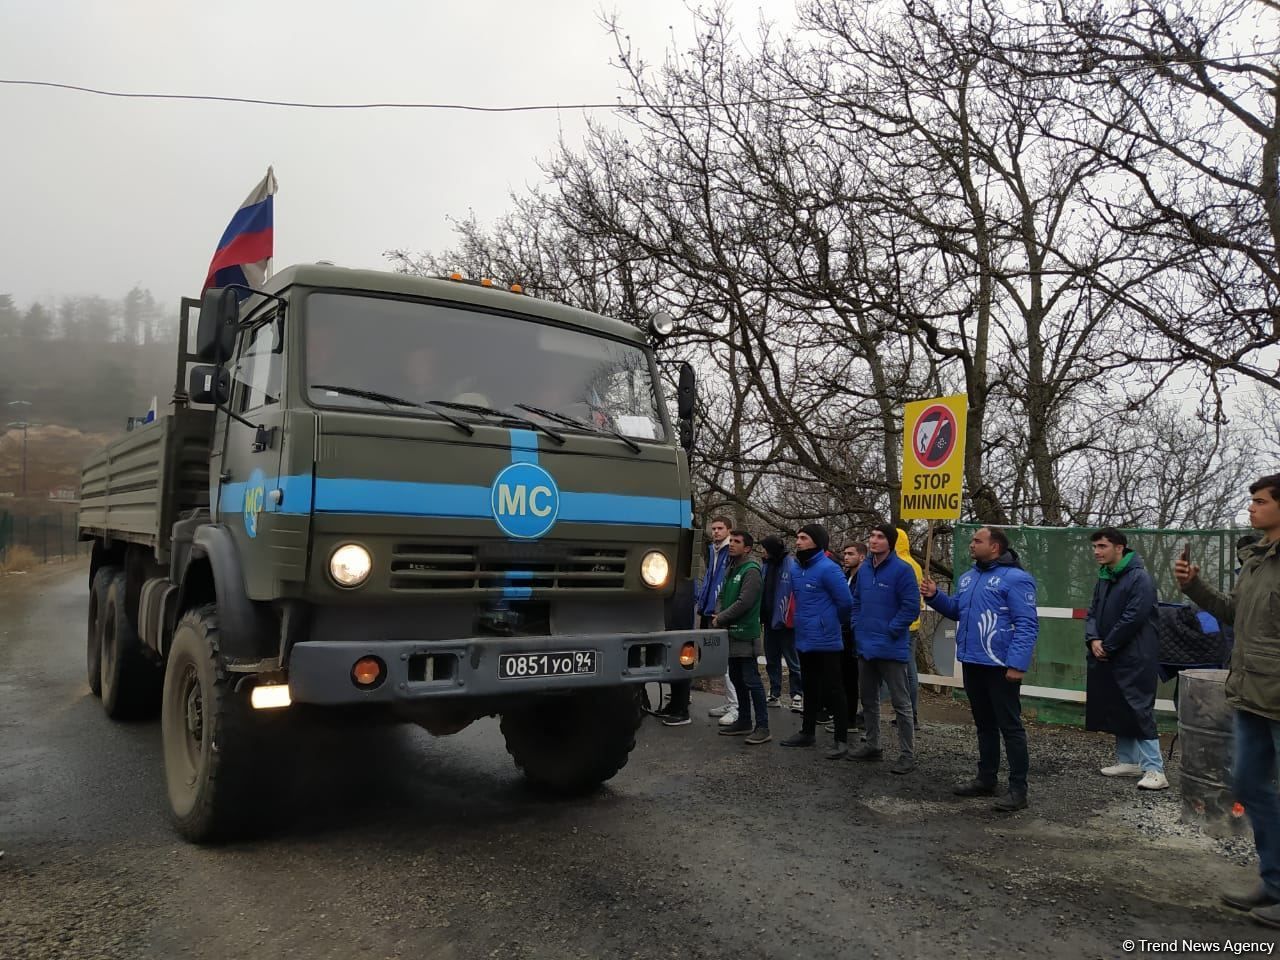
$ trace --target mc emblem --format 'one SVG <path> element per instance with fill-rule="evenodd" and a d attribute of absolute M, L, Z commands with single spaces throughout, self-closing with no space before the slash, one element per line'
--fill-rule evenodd
<path fill-rule="evenodd" d="M 536 539 L 545 535 L 555 523 L 558 515 L 560 496 L 555 482 L 547 471 L 536 464 L 523 462 L 510 465 L 498 474 L 491 487 L 491 511 L 500 529 L 510 537 L 518 539 Z"/>

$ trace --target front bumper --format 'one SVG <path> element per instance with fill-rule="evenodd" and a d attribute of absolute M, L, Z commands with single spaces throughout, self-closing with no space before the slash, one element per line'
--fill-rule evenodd
<path fill-rule="evenodd" d="M 505 696 L 689 679 L 722 675 L 727 668 L 728 636 L 722 629 L 645 633 L 611 633 L 565 636 L 480 637 L 448 641 L 384 641 L 366 642 L 304 641 L 294 645 L 289 658 L 288 683 L 291 701 L 320 705 L 410 702 L 432 699 Z M 507 678 L 498 677 L 499 655 L 587 651 L 596 651 L 596 668 L 593 674 Z M 379 657 L 386 666 L 386 676 L 374 689 L 359 688 L 351 677 L 354 664 L 362 657 Z M 679 657 L 682 646 L 692 641 L 698 651 L 698 661 L 691 669 L 680 666 Z"/>

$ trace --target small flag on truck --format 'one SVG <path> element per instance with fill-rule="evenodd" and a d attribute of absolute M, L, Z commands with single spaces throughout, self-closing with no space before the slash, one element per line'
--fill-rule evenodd
<path fill-rule="evenodd" d="M 202 290 L 236 284 L 260 287 L 270 275 L 273 252 L 273 198 L 278 188 L 273 170 L 270 166 L 266 175 L 250 193 L 231 220 L 221 238 L 210 265 Z M 238 298 L 242 300 L 248 295 L 241 291 Z"/>

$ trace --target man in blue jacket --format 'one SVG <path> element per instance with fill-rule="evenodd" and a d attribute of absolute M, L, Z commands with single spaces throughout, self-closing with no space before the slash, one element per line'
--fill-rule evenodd
<path fill-rule="evenodd" d="M 825 552 L 830 538 L 821 524 L 807 524 L 797 534 L 793 582 L 795 639 L 804 679 L 803 723 L 801 731 L 780 743 L 788 748 L 814 746 L 817 720 L 824 708 L 832 714 L 835 737 L 834 749 L 826 755 L 829 760 L 847 757 L 848 715 L 842 680 L 842 624 L 848 622 L 852 606 L 848 585 L 840 568 Z"/>
<path fill-rule="evenodd" d="M 865 728 L 865 742 L 849 759 L 878 760 L 882 755 L 880 740 L 880 688 L 883 681 L 888 688 L 898 722 L 899 757 L 891 769 L 894 774 L 905 774 L 914 770 L 914 725 L 909 676 L 911 645 L 910 626 L 920 615 L 920 592 L 913 570 L 894 552 L 899 531 L 890 524 L 878 524 L 868 537 L 869 559 L 860 566 L 852 584 L 852 625 L 859 661 L 858 670 Z"/>
<path fill-rule="evenodd" d="M 728 551 L 731 523 L 725 516 L 716 516 L 709 522 L 707 568 L 694 601 L 699 628 L 708 630 L 715 615 L 718 597 L 730 564 Z M 654 713 L 667 726 L 685 726 L 691 723 L 688 711 L 690 701 L 692 682 L 687 680 L 672 681 L 669 702 Z M 726 704 L 712 709 L 710 715 L 721 718 L 721 725 L 727 726 L 737 721 L 737 698 L 726 672 Z"/>
<path fill-rule="evenodd" d="M 1026 733 L 1021 720 L 1020 685 L 1030 666 L 1038 633 L 1036 581 L 1022 567 L 1003 529 L 986 525 L 975 532 L 968 548 L 975 565 L 959 577 L 955 597 L 939 591 L 934 580 L 924 579 L 920 589 L 930 606 L 946 617 L 957 621 L 956 656 L 963 666 L 964 684 L 977 730 L 979 753 L 977 778 L 954 788 L 956 796 L 995 796 L 1000 757 L 1000 742 L 1003 737 L 1009 770 L 1009 791 L 994 804 L 998 811 L 1011 812 L 1027 807 L 1027 781 L 1029 762 Z"/>

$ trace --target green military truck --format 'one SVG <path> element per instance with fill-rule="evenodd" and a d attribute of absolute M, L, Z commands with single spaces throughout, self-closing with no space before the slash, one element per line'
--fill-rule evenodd
<path fill-rule="evenodd" d="M 694 390 L 692 369 L 681 367 L 675 423 L 668 416 L 648 336 L 632 325 L 480 283 L 301 264 L 281 271 L 260 291 L 222 289 L 183 303 L 173 410 L 124 436 L 84 464 L 80 536 L 93 542 L 87 636 L 88 681 L 112 719 L 160 713 L 167 789 L 176 829 L 193 842 L 227 836 L 253 824 L 260 733 L 293 704 L 351 708 L 419 723 L 436 736 L 458 732 L 480 717 L 499 715 L 507 749 L 531 783 L 568 795 L 597 787 L 625 765 L 640 721 L 643 683 L 723 674 L 728 646 L 723 631 L 690 629 L 692 542 L 689 466 Z"/>

